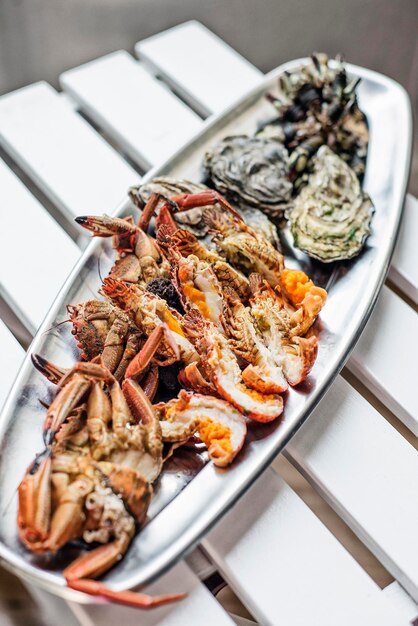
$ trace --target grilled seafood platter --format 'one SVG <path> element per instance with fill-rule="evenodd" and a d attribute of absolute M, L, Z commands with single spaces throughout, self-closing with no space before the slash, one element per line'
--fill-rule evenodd
<path fill-rule="evenodd" d="M 99 290 L 101 298 L 66 305 L 82 360 L 68 370 L 38 354 L 32 355 L 33 364 L 57 390 L 46 412 L 43 428 L 44 447 L 30 465 L 19 487 L 18 524 L 20 541 L 34 554 L 54 554 L 76 539 L 93 548 L 75 559 L 62 571 L 70 588 L 146 609 L 183 598 L 182 594 L 153 597 L 127 592 L 117 593 L 96 579 L 126 553 L 134 535 L 145 524 L 154 489 L 166 462 L 180 447 L 200 443 L 213 465 L 223 468 L 232 463 L 244 444 L 250 421 L 265 423 L 278 419 L 284 409 L 282 393 L 304 381 L 315 363 L 319 342 L 311 328 L 326 301 L 326 290 L 316 286 L 303 272 L 285 268 L 284 257 L 268 239 L 248 225 L 238 212 L 217 192 L 182 181 L 163 188 L 158 180 L 143 208 L 139 223 L 132 217 L 82 216 L 75 219 L 95 237 L 110 238 L 117 257 Z M 211 250 L 190 230 L 179 228 L 174 216 L 183 211 L 197 209 L 213 243 Z M 148 232 L 150 221 L 156 214 L 155 237 Z M 131 190 L 131 194 L 146 196 L 148 190 Z M 170 391 L 172 399 L 160 399 Z M 177 193 L 182 188 L 196 193 Z"/>
<path fill-rule="evenodd" d="M 392 184 L 372 154 L 408 169 L 407 142 L 385 132 L 374 144 L 375 130 L 396 117 L 401 137 L 407 135 L 407 107 L 401 96 L 387 99 L 380 95 L 390 81 L 360 68 L 350 68 L 364 78 L 357 103 L 357 83 L 341 63 L 318 55 L 302 63 L 294 62 L 272 75 L 236 107 L 209 123 L 187 147 L 127 191 L 127 199 L 113 215 L 80 215 L 76 220 L 79 230 L 93 239 L 43 322 L 4 409 L 0 429 L 2 452 L 0 459 L 0 557 L 21 576 L 69 599 L 92 596 L 141 608 L 151 608 L 183 599 L 182 586 L 165 589 L 167 595 L 152 597 L 139 591 L 187 553 L 271 462 L 308 417 L 341 368 L 365 324 L 387 269 L 400 217 L 405 186 Z M 369 94 L 379 94 L 379 108 L 374 106 Z M 375 212 L 364 186 L 379 207 Z M 369 142 L 367 120 L 372 130 Z"/>

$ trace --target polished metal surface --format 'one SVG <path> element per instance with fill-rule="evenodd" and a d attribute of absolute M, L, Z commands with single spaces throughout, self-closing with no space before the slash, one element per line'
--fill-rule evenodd
<path fill-rule="evenodd" d="M 190 549 L 269 464 L 308 417 L 343 365 L 359 336 L 371 312 L 388 269 L 401 217 L 410 164 L 412 129 L 410 105 L 405 91 L 395 82 L 377 73 L 355 66 L 348 66 L 350 73 L 362 78 L 359 93 L 360 105 L 367 115 L 370 126 L 370 145 L 364 186 L 373 199 L 376 209 L 372 224 L 373 231 L 361 255 L 353 261 L 329 266 L 314 263 L 298 251 L 293 250 L 285 233 L 288 266 L 304 269 L 329 290 L 329 299 L 316 325 L 320 336 L 319 355 L 311 374 L 304 383 L 286 394 L 283 418 L 271 424 L 250 424 L 247 444 L 231 467 L 223 471 L 206 462 L 206 457 L 184 452 L 171 460 L 161 476 L 150 511 L 150 521 L 134 540 L 125 558 L 103 578 L 108 584 L 119 590 L 143 584 L 158 576 Z M 19 542 L 16 529 L 17 487 L 27 466 L 42 447 L 41 425 L 46 411 L 38 401 L 51 402 L 54 388 L 33 369 L 28 354 L 2 413 L 0 424 L 0 556 L 13 571 L 30 581 L 69 598 L 80 597 L 66 588 L 61 569 L 78 554 L 78 546 L 64 548 L 57 557 L 40 557 L 29 554 Z M 67 318 L 65 305 L 96 297 L 100 283 L 99 270 L 103 276 L 112 266 L 113 254 L 109 241 L 96 240 L 91 243 L 62 289 L 32 344 L 29 352 L 37 352 L 61 366 L 71 365 L 79 356 L 69 325 L 55 326 Z M 162 166 L 148 172 L 145 181 L 158 174 L 202 180 L 201 163 L 206 149 L 225 135 L 254 131 L 260 122 L 272 116 L 272 110 L 263 97 L 266 90 L 274 92 L 278 74 L 285 69 L 292 69 L 301 61 L 292 61 L 269 74 L 263 84 L 226 113 L 206 123 L 198 136 Z M 122 215 L 133 211 L 126 200 L 118 211 Z"/>

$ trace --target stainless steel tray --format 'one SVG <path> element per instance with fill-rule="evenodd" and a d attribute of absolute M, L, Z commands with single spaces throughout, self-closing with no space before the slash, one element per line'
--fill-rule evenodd
<path fill-rule="evenodd" d="M 308 417 L 342 367 L 355 344 L 372 310 L 388 269 L 401 217 L 410 164 L 412 129 L 411 112 L 407 94 L 397 83 L 373 71 L 349 65 L 349 73 L 362 78 L 359 93 L 360 105 L 367 115 L 370 126 L 370 145 L 364 186 L 374 201 L 376 209 L 372 225 L 373 231 L 362 254 L 353 261 L 328 267 L 309 261 L 305 255 L 289 248 L 292 266 L 301 266 L 329 291 L 329 299 L 317 323 L 320 334 L 319 356 L 308 380 L 286 395 L 283 419 L 270 424 L 251 424 L 247 444 L 232 466 L 225 470 L 217 469 L 202 456 L 184 453 L 178 462 L 172 460 L 164 471 L 150 510 L 150 521 L 136 537 L 124 559 L 103 578 L 116 590 L 142 585 L 158 576 L 194 546 L 202 536 L 233 504 L 275 457 Z M 77 555 L 77 547 L 66 548 L 56 557 L 36 557 L 25 550 L 18 540 L 16 529 L 17 487 L 28 464 L 42 448 L 41 426 L 45 412 L 38 400 L 50 401 L 55 389 L 33 369 L 28 353 L 4 408 L 0 421 L 0 558 L 18 575 L 55 593 L 72 599 L 80 597 L 66 587 L 61 572 L 63 567 Z M 110 268 L 114 259 L 110 243 L 104 240 L 93 240 L 66 282 L 33 341 L 29 352 L 38 352 L 60 365 L 69 366 L 79 357 L 68 325 L 53 327 L 67 317 L 65 305 L 96 297 L 100 282 L 98 265 L 103 276 Z M 264 99 L 265 90 L 275 91 L 278 75 L 285 69 L 291 70 L 303 60 L 297 60 L 283 65 L 268 75 L 263 83 L 225 113 L 205 123 L 201 133 L 163 165 L 149 172 L 144 181 L 160 174 L 202 180 L 201 163 L 206 149 L 226 135 L 255 131 L 258 123 L 272 117 L 272 108 Z M 128 200 L 117 210 L 120 215 L 133 211 Z"/>

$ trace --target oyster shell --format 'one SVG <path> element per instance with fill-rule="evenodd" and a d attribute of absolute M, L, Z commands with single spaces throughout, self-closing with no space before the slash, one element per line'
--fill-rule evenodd
<path fill-rule="evenodd" d="M 192 182 L 184 179 L 177 179 L 173 177 L 165 177 L 163 176 L 154 178 L 150 181 L 141 185 L 131 187 L 129 190 L 129 195 L 134 204 L 140 208 L 144 206 L 153 192 L 160 193 L 170 198 L 177 195 L 198 193 L 208 188 L 206 185 Z"/>
<path fill-rule="evenodd" d="M 319 146 L 324 144 L 330 147 L 345 160 L 361 179 L 364 174 L 368 143 L 368 127 L 366 117 L 358 105 L 356 91 L 359 80 L 350 78 L 340 57 L 330 61 L 326 54 L 313 54 L 308 62 L 300 66 L 291 72 L 285 72 L 280 76 L 277 95 L 267 94 L 267 98 L 276 108 L 278 116 L 276 120 L 267 120 L 256 134 L 281 141 L 289 151 L 291 176 L 298 178 Z"/>
<path fill-rule="evenodd" d="M 198 193 L 207 189 L 206 185 L 194 182 L 184 179 L 178 179 L 170 177 L 156 177 L 147 183 L 129 188 L 129 196 L 136 206 L 142 208 L 148 200 L 152 193 L 156 192 L 170 198 L 184 194 L 191 194 Z M 199 207 L 176 213 L 174 217 L 180 228 L 185 228 L 200 238 L 206 236 L 209 229 L 204 223 L 202 219 L 203 210 L 208 207 Z"/>
<path fill-rule="evenodd" d="M 294 239 L 294 245 L 304 251 L 310 256 L 325 262 L 349 259 L 359 254 L 370 231 L 370 224 L 374 208 L 369 196 L 361 190 L 359 181 L 353 170 L 327 146 L 322 146 L 311 160 L 312 171 L 308 179 L 308 183 L 296 198 L 293 207 L 288 213 L 291 229 Z"/>
<path fill-rule="evenodd" d="M 272 217 L 280 217 L 290 201 L 292 193 L 292 184 L 289 179 L 288 153 L 285 147 L 278 142 L 262 137 L 249 137 L 245 135 L 238 135 L 225 138 L 205 154 L 204 165 L 215 187 L 223 194 L 241 204 L 253 206 L 262 210 Z"/>

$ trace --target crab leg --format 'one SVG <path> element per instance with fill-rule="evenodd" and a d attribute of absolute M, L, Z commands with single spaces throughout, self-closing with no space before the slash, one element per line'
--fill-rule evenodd
<path fill-rule="evenodd" d="M 141 386 L 133 380 L 129 378 L 130 379 L 125 379 L 122 385 L 123 394 L 134 417 L 138 421 L 144 424 L 152 424 L 155 420 L 154 410 L 151 403 Z"/>
<path fill-rule="evenodd" d="M 153 597 L 146 594 L 129 591 L 122 591 L 120 592 L 114 591 L 102 583 L 91 579 L 72 579 L 67 581 L 68 587 L 87 594 L 104 598 L 116 603 L 142 609 L 149 609 L 153 608 L 181 600 L 188 595 L 184 593 L 162 595 Z"/>
<path fill-rule="evenodd" d="M 103 365 L 100 358 L 96 357 L 92 362 L 77 362 L 66 374 L 60 381 L 59 386 L 64 387 L 70 382 L 73 377 L 84 376 L 90 378 L 88 379 L 101 380 L 107 382 L 115 380 L 110 371 Z"/>
<path fill-rule="evenodd" d="M 218 191 L 208 189 L 208 190 L 193 194 L 186 194 L 174 197 L 172 199 L 178 206 L 180 211 L 184 211 L 190 209 L 210 205 L 214 205 L 217 203 L 240 220 L 242 222 L 242 218 L 240 215 L 227 201 Z"/>
<path fill-rule="evenodd" d="M 114 383 L 110 389 L 110 396 L 112 408 L 112 427 L 113 431 L 121 442 L 123 442 L 127 439 L 128 435 L 127 425 L 132 421 L 132 417 L 124 395 L 120 386 L 118 383 Z"/>
<path fill-rule="evenodd" d="M 101 216 L 80 216 L 75 218 L 75 221 L 84 228 L 92 232 L 92 236 L 97 237 L 107 237 L 115 235 L 135 235 L 137 232 L 137 227 L 125 219 L 105 215 Z"/>
<path fill-rule="evenodd" d="M 149 372 L 145 376 L 143 380 L 141 381 L 141 385 L 145 393 L 152 403 L 155 396 L 158 386 L 159 380 L 159 370 L 157 364 L 151 364 Z"/>
<path fill-rule="evenodd" d="M 141 216 L 138 223 L 138 227 L 143 231 L 147 232 L 150 222 L 152 218 L 161 199 L 166 200 L 162 194 L 155 192 L 151 194 L 149 199 L 145 205 L 142 211 Z"/>
<path fill-rule="evenodd" d="M 156 229 L 158 235 L 162 226 L 165 226 L 169 235 L 173 234 L 178 230 L 178 226 L 173 217 L 171 209 L 172 205 L 167 202 L 160 209 L 158 215 L 156 219 Z"/>
<path fill-rule="evenodd" d="M 133 536 L 134 526 L 123 533 L 123 535 L 111 543 L 99 547 L 75 560 L 63 573 L 70 588 L 92 595 L 102 597 L 118 603 L 140 608 L 150 608 L 182 599 L 186 594 L 176 594 L 152 597 L 130 591 L 117 592 L 110 589 L 103 583 L 90 579 L 101 575 L 113 565 L 118 562 L 125 553 Z"/>
<path fill-rule="evenodd" d="M 31 359 L 33 364 L 36 369 L 52 383 L 58 385 L 63 377 L 69 372 L 69 368 L 61 368 L 57 366 L 40 355 L 35 353 L 31 353 Z"/>
<path fill-rule="evenodd" d="M 52 517 L 49 536 L 47 540 L 44 544 L 44 550 L 48 551 L 55 552 L 69 541 L 80 536 L 85 517 L 83 510 L 84 503 L 87 496 L 94 488 L 93 482 L 85 476 L 81 476 L 69 485 L 61 496 L 59 504 Z"/>
<path fill-rule="evenodd" d="M 142 388 L 132 379 L 126 379 L 122 385 L 123 393 L 126 399 L 131 412 L 137 424 L 133 427 L 130 441 L 133 447 L 141 450 L 141 456 L 136 464 L 137 471 L 145 477 L 150 483 L 154 482 L 161 472 L 162 466 L 162 453 L 163 449 L 161 427 L 152 405 Z"/>
<path fill-rule="evenodd" d="M 94 382 L 87 403 L 87 424 L 92 456 L 96 460 L 109 456 L 114 446 L 109 430 L 110 423 L 112 419 L 112 409 L 110 400 L 103 388 L 101 382 Z"/>
<path fill-rule="evenodd" d="M 60 391 L 50 406 L 47 413 L 44 424 L 44 440 L 46 445 L 50 444 L 60 427 L 68 416 L 81 402 L 91 387 L 91 381 L 82 376 L 78 375 L 73 377 Z M 62 386 L 62 379 L 60 383 Z"/>
<path fill-rule="evenodd" d="M 120 363 L 124 353 L 124 343 L 129 331 L 129 318 L 124 314 L 116 317 L 107 335 L 102 355 L 103 364 L 112 372 L 114 372 Z"/>
<path fill-rule="evenodd" d="M 134 357 L 138 352 L 140 346 L 141 334 L 138 332 L 132 332 L 128 337 L 123 355 L 116 369 L 113 373 L 114 377 L 119 381 L 124 377 L 127 367 Z"/>
<path fill-rule="evenodd" d="M 19 505 L 18 508 L 18 517 L 17 521 L 19 530 L 19 537 L 26 547 L 33 551 L 39 551 L 43 549 L 43 542 L 46 538 L 49 531 L 51 507 L 51 487 L 50 483 L 51 475 L 51 465 L 50 450 L 48 449 L 39 455 L 28 469 L 26 474 L 20 484 L 18 490 Z"/>
<path fill-rule="evenodd" d="M 145 370 L 149 365 L 157 350 L 160 344 L 165 331 L 165 325 L 161 324 L 154 329 L 147 339 L 143 347 L 132 360 L 126 370 L 125 374 L 125 378 L 136 378 L 143 374 Z"/>

